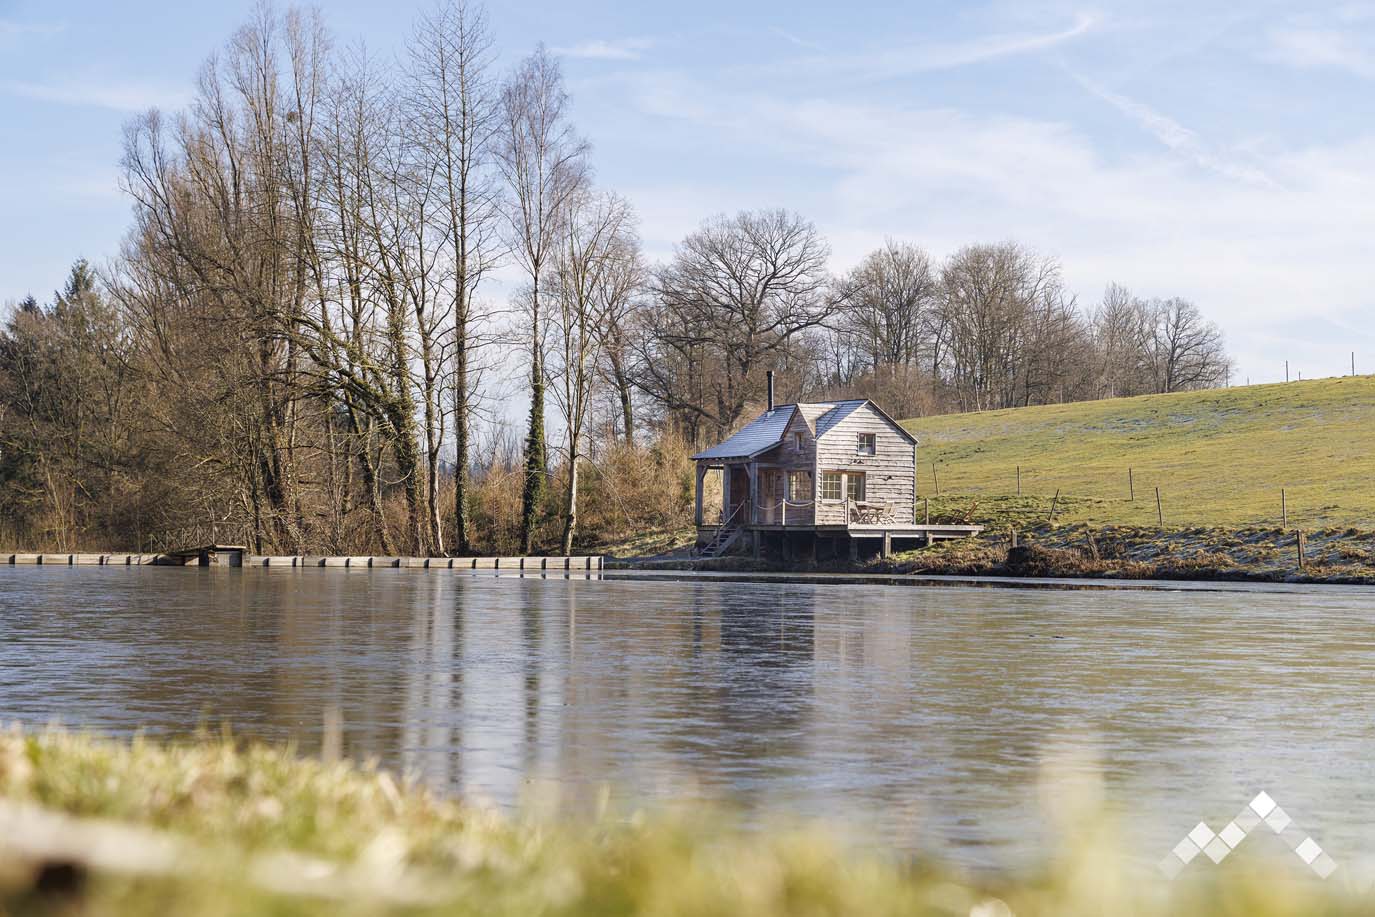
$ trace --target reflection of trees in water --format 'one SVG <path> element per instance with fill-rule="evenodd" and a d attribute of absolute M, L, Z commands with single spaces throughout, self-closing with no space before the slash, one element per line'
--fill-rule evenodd
<path fill-rule="evenodd" d="M 689 629 L 684 641 L 688 663 L 680 672 L 681 684 L 669 697 L 667 750 L 702 783 L 718 791 L 740 792 L 741 783 L 787 771 L 805 742 L 813 701 L 814 602 L 811 591 L 695 582 L 685 589 L 689 603 Z"/>
<path fill-rule="evenodd" d="M 539 757 L 541 668 L 544 663 L 543 654 L 543 603 L 534 600 L 543 596 L 546 590 L 535 588 L 529 600 L 523 603 L 520 613 L 521 661 L 522 676 L 521 719 L 523 730 L 522 765 L 527 777 L 534 769 Z M 523 583 L 522 589 L 531 589 Z"/>
<path fill-rule="evenodd" d="M 463 579 L 421 574 L 411 600 L 412 613 L 410 651 L 405 667 L 407 692 L 399 718 L 403 725 L 401 759 L 406 772 L 421 774 L 437 786 L 461 787 L 464 762 L 459 750 L 464 730 L 464 683 L 465 591 L 468 583 Z"/>

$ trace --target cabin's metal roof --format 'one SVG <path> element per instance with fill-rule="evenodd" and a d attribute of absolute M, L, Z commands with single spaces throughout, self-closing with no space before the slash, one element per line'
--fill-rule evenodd
<path fill-rule="evenodd" d="M 841 401 L 827 407 L 831 408 L 820 416 L 815 423 L 816 435 L 818 439 L 859 408 L 866 404 L 865 399 Z"/>
<path fill-rule="evenodd" d="M 915 444 L 916 438 L 871 401 L 864 398 L 825 403 L 805 403 L 778 405 L 773 411 L 766 412 L 722 442 L 693 456 L 693 460 L 739 460 L 753 458 L 780 444 L 787 427 L 795 412 L 799 413 L 814 431 L 816 438 L 820 438 L 861 407 L 868 404 L 903 436 Z"/>
<path fill-rule="evenodd" d="M 896 432 L 914 445 L 918 444 L 917 438 L 870 399 L 858 399 L 838 402 L 830 410 L 817 420 L 815 427 L 816 437 L 820 438 L 861 407 L 867 405 L 879 416 L 888 422 Z"/>
<path fill-rule="evenodd" d="M 694 460 L 711 459 L 744 459 L 753 457 L 779 444 L 789 422 L 798 406 L 793 404 L 775 406 L 774 410 L 766 412 L 722 442 L 693 456 Z"/>

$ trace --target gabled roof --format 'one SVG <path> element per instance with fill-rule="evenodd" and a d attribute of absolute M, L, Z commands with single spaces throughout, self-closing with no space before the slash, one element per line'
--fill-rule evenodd
<path fill-rule="evenodd" d="M 906 439 L 916 445 L 915 437 L 867 398 L 827 403 L 806 403 L 779 405 L 763 414 L 724 441 L 692 456 L 693 460 L 740 460 L 753 458 L 779 445 L 790 422 L 795 414 L 800 414 L 818 439 L 861 407 L 868 405 Z"/>
<path fill-rule="evenodd" d="M 816 423 L 816 437 L 820 438 L 861 407 L 868 406 L 880 417 L 889 423 L 894 430 L 914 445 L 918 443 L 917 438 L 870 399 L 838 401 Z"/>
<path fill-rule="evenodd" d="M 867 403 L 863 400 L 848 400 L 829 405 L 830 409 L 816 420 L 816 435 L 818 439 L 844 419 Z"/>
<path fill-rule="evenodd" d="M 748 459 L 768 450 L 781 443 L 784 433 L 798 406 L 790 404 L 777 406 L 771 411 L 767 411 L 722 442 L 693 456 L 693 460 L 710 459 Z"/>
<path fill-rule="evenodd" d="M 797 405 L 799 411 L 803 416 L 811 430 L 815 435 L 817 422 L 827 413 L 837 406 L 833 403 L 805 403 Z"/>

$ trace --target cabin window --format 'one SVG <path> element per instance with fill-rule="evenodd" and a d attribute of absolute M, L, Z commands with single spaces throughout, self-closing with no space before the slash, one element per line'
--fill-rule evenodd
<path fill-rule="evenodd" d="M 871 432 L 867 433 L 862 432 L 857 434 L 857 455 L 872 456 L 876 455 L 876 434 Z"/>
<path fill-rule="evenodd" d="M 811 488 L 810 473 L 803 471 L 790 471 L 787 476 L 787 499 L 794 502 L 801 502 L 809 500 L 811 496 L 810 492 Z"/>
<path fill-rule="evenodd" d="M 803 450 L 803 434 L 800 432 L 793 432 L 793 440 L 795 449 L 799 452 Z"/>
<path fill-rule="evenodd" d="M 855 501 L 861 501 L 865 500 L 865 475 L 851 473 L 846 475 L 846 495 L 848 500 Z"/>
<path fill-rule="evenodd" d="M 843 492 L 842 474 L 838 472 L 822 472 L 820 479 L 820 495 L 823 500 L 841 501 Z"/>

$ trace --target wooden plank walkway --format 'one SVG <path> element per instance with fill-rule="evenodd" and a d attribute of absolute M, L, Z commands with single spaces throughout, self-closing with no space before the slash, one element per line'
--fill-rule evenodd
<path fill-rule="evenodd" d="M 582 556 L 480 557 L 324 556 L 319 555 L 287 556 L 252 555 L 240 548 L 217 546 L 210 549 L 192 549 L 160 554 L 30 553 L 0 553 L 0 564 L 56 566 L 92 565 L 111 566 L 192 566 L 207 565 L 240 567 L 291 568 L 325 567 L 349 569 L 429 569 L 540 572 L 576 572 L 599 571 L 603 569 L 603 557 L 599 555 Z"/>

